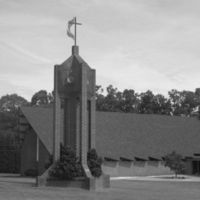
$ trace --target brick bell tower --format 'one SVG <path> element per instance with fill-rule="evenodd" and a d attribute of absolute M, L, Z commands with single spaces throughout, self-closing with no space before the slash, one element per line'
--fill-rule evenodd
<path fill-rule="evenodd" d="M 87 189 L 103 188 L 110 187 L 110 181 L 109 176 L 104 174 L 98 179 L 92 176 L 87 164 L 87 154 L 90 149 L 95 148 L 95 118 L 96 114 L 95 101 L 96 72 L 79 56 L 79 48 L 76 44 L 76 25 L 82 25 L 76 22 L 76 17 L 68 22 L 67 36 L 74 38 L 74 46 L 72 46 L 72 55 L 65 61 L 62 64 L 54 66 L 54 97 L 53 120 L 53 163 L 42 175 L 37 177 L 37 186 L 50 184 L 49 179 L 49 171 L 60 158 L 60 146 L 61 142 L 64 146 L 69 146 L 76 152 L 76 156 L 80 158 L 81 164 L 84 170 L 85 174 L 84 184 L 81 184 L 80 188 L 84 185 Z M 70 31 L 71 25 L 74 25 L 74 36 Z"/>
<path fill-rule="evenodd" d="M 91 175 L 87 165 L 87 154 L 88 150 L 95 147 L 95 78 L 95 70 L 90 68 L 88 64 L 79 56 L 79 46 L 72 46 L 72 55 L 65 61 L 60 65 L 55 65 L 54 72 L 54 90 L 55 94 L 54 113 L 54 134 L 53 155 L 54 161 L 58 160 L 60 156 L 60 143 L 71 147 L 76 153 L 76 154 L 80 159 L 86 175 L 88 177 L 92 176 Z"/>

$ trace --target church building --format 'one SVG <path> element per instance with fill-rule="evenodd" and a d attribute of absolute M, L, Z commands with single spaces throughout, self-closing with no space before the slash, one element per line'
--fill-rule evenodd
<path fill-rule="evenodd" d="M 55 163 L 60 158 L 60 143 L 70 146 L 76 153 L 77 157 L 79 157 L 83 168 L 87 177 L 91 177 L 87 164 L 87 153 L 91 148 L 95 148 L 103 160 L 102 168 L 104 173 L 113 176 L 135 176 L 156 175 L 171 174 L 169 167 L 165 167 L 164 156 L 175 151 L 183 156 L 183 159 L 186 165 L 185 174 L 200 174 L 200 122 L 197 118 L 193 118 L 150 114 L 129 114 L 114 112 L 96 112 L 95 105 L 95 98 L 96 72 L 83 60 L 79 54 L 79 49 L 76 45 L 76 17 L 69 22 L 69 29 L 73 23 L 75 26 L 75 44 L 72 48 L 72 55 L 60 65 L 55 65 L 54 70 L 54 106 L 21 107 L 20 130 L 23 141 L 21 152 L 21 175 L 26 174 L 27 170 L 38 170 L 39 175 L 45 174 L 45 165 L 48 161 L 51 155 Z"/>
<path fill-rule="evenodd" d="M 172 173 L 169 168 L 165 167 L 163 157 L 167 154 L 175 151 L 183 156 L 186 166 L 185 173 L 190 174 L 196 174 L 200 173 L 200 121 L 196 118 L 148 114 L 132 114 L 113 112 L 94 112 L 93 119 L 96 119 L 95 128 L 95 137 L 92 145 L 90 135 L 85 136 L 86 140 L 84 145 L 87 150 L 96 143 L 96 149 L 98 153 L 103 159 L 103 172 L 112 176 L 132 176 L 155 175 L 168 174 Z M 21 174 L 25 174 L 27 170 L 38 168 L 41 175 L 45 170 L 45 164 L 53 153 L 54 149 L 53 145 L 54 135 L 54 112 L 53 106 L 38 106 L 34 107 L 21 107 L 20 125 L 23 142 L 21 153 Z M 60 119 L 62 123 L 60 123 L 60 141 L 67 145 L 72 144 L 75 148 L 80 141 L 76 135 L 80 125 L 80 121 L 78 122 L 73 111 L 76 108 L 73 102 L 78 100 L 73 97 L 68 107 L 71 106 L 70 113 L 66 112 L 66 102 L 62 101 L 60 107 Z M 63 65 L 73 64 L 77 65 L 77 63 L 82 66 L 87 64 L 78 54 L 78 49 L 72 49 L 72 55 Z M 70 126 L 71 128 L 67 136 L 65 133 Z M 87 110 L 86 119 L 91 117 Z M 87 109 L 88 111 L 90 105 L 87 100 Z M 77 155 L 79 157 L 81 152 L 79 148 Z M 90 123 L 87 119 L 85 123 Z M 86 131 L 91 133 L 88 128 Z M 73 54 L 76 50 L 76 55 Z"/>

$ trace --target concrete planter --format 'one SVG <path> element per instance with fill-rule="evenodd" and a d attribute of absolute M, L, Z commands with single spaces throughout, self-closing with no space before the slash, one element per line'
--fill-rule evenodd
<path fill-rule="evenodd" d="M 40 177 L 37 178 L 37 186 L 46 186 L 61 187 L 65 187 L 80 188 L 90 190 L 98 190 L 111 187 L 110 186 L 110 176 L 106 175 L 102 175 L 102 176 L 98 178 L 92 177 L 91 178 L 85 177 L 76 178 L 72 180 L 61 180 L 54 178 L 50 178 L 44 179 Z"/>
<path fill-rule="evenodd" d="M 81 177 L 75 178 L 72 180 L 61 180 L 56 178 L 50 177 L 49 176 L 49 172 L 53 167 L 53 165 L 52 164 L 40 177 L 39 175 L 36 179 L 36 186 L 49 186 L 62 187 L 66 187 L 81 188 L 89 190 L 97 190 L 107 188 L 111 187 L 110 186 L 110 176 L 104 174 L 99 177 L 100 178 L 92 177 Z"/>
<path fill-rule="evenodd" d="M 88 185 L 86 179 L 87 178 L 82 177 L 80 178 L 76 178 L 72 180 L 61 180 L 53 178 L 51 178 L 47 179 L 45 186 L 46 184 L 46 186 L 61 187 L 66 187 L 79 188 L 88 189 Z"/>
<path fill-rule="evenodd" d="M 88 178 L 89 183 L 88 186 L 89 186 L 88 189 L 91 190 L 99 190 L 101 189 L 110 188 L 110 176 L 108 175 L 103 175 L 98 178 L 92 177 L 93 178 Z"/>

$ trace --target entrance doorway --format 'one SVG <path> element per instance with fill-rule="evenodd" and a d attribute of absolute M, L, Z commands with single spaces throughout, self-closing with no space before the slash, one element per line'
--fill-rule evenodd
<path fill-rule="evenodd" d="M 200 160 L 194 160 L 193 162 L 192 160 L 192 164 L 193 174 L 195 174 L 200 175 Z"/>

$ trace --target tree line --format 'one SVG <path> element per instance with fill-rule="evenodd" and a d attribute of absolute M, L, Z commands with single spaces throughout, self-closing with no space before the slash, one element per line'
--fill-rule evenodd
<path fill-rule="evenodd" d="M 200 88 L 196 88 L 195 91 L 189 91 L 185 90 L 181 91 L 174 89 L 168 92 L 168 97 L 161 94 L 155 94 L 150 90 L 143 92 L 139 93 L 132 89 L 125 89 L 121 91 L 111 85 L 107 86 L 105 90 L 102 86 L 98 85 L 96 87 L 96 111 L 115 112 L 133 113 L 150 114 L 161 114 L 166 115 L 185 116 L 189 116 L 198 115 L 198 109 L 200 105 Z M 16 94 L 5 95 L 0 98 L 0 112 L 10 112 L 15 114 L 20 106 L 35 106 L 48 105 L 52 104 L 54 100 L 54 96 L 53 92 L 48 92 L 45 90 L 40 90 L 33 95 L 30 102 L 29 102 L 24 98 Z"/>
<path fill-rule="evenodd" d="M 168 98 L 161 94 L 155 94 L 150 90 L 145 91 L 147 92 L 138 93 L 131 89 L 127 89 L 120 91 L 116 88 L 110 85 L 106 88 L 106 92 L 101 86 L 96 86 L 96 107 L 98 111 L 102 111 L 121 112 L 130 113 L 153 114 L 173 115 L 180 116 L 192 116 L 198 114 L 198 109 L 200 105 L 200 88 L 195 89 L 195 91 L 185 91 L 187 90 L 180 91 L 173 89 L 168 92 Z"/>

